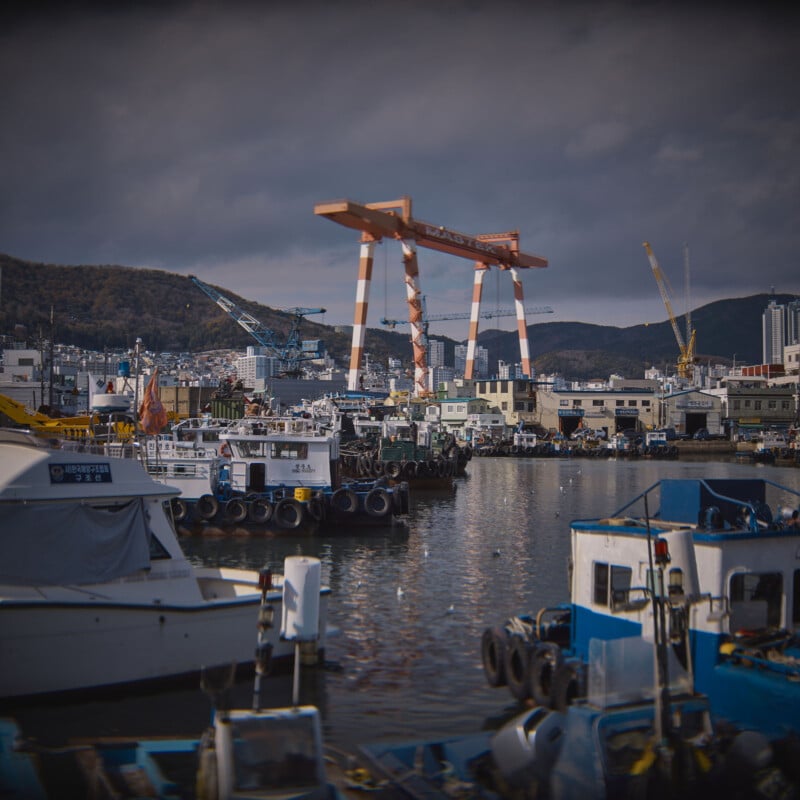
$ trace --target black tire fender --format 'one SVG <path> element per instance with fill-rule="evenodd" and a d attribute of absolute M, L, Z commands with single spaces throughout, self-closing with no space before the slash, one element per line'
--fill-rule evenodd
<path fill-rule="evenodd" d="M 225 518 L 235 523 L 241 523 L 247 518 L 248 512 L 247 505 L 243 499 L 237 497 L 232 499 L 226 504 L 225 511 Z"/>
<path fill-rule="evenodd" d="M 269 522 L 273 514 L 273 507 L 269 500 L 265 498 L 259 498 L 252 501 L 249 505 L 248 516 L 251 521 L 258 524 L 265 524 Z"/>
<path fill-rule="evenodd" d="M 575 699 L 581 696 L 578 667 L 573 663 L 563 662 L 557 668 L 553 676 L 551 688 L 551 707 L 557 711 L 564 712 Z"/>
<path fill-rule="evenodd" d="M 392 509 L 392 500 L 388 491 L 382 487 L 375 487 L 368 492 L 365 498 L 364 505 L 367 514 L 374 517 L 385 517 Z"/>
<path fill-rule="evenodd" d="M 403 466 L 402 473 L 403 477 L 408 478 L 415 478 L 417 475 L 417 465 L 415 461 L 408 461 Z"/>
<path fill-rule="evenodd" d="M 182 522 L 187 519 L 189 514 L 188 507 L 185 501 L 178 497 L 172 498 L 171 505 L 173 518 L 176 523 Z"/>
<path fill-rule="evenodd" d="M 358 508 L 358 498 L 355 492 L 349 489 L 343 487 L 336 490 L 331 497 L 331 505 L 336 510 L 348 514 L 352 514 L 356 512 Z"/>
<path fill-rule="evenodd" d="M 504 628 L 497 627 L 486 628 L 482 636 L 481 647 L 482 662 L 487 681 L 491 687 L 500 687 L 507 685 L 506 674 L 506 653 L 508 636 Z"/>
<path fill-rule="evenodd" d="M 274 512 L 274 519 L 279 527 L 287 529 L 296 529 L 301 525 L 304 515 L 304 509 L 303 505 L 292 497 L 287 497 L 282 499 L 275 505 Z"/>
<path fill-rule="evenodd" d="M 552 690 L 554 677 L 563 660 L 563 654 L 559 646 L 551 642 L 539 642 L 530 655 L 529 680 L 530 695 L 538 705 L 550 707 L 552 702 Z"/>
<path fill-rule="evenodd" d="M 385 473 L 387 477 L 394 479 L 400 477 L 402 471 L 402 467 L 400 463 L 396 461 L 390 461 L 386 462 L 385 469 Z"/>
<path fill-rule="evenodd" d="M 519 701 L 524 701 L 530 697 L 530 682 L 529 678 L 531 645 L 526 638 L 520 635 L 513 635 L 508 638 L 506 651 L 505 670 L 506 681 L 511 694 Z"/>
<path fill-rule="evenodd" d="M 199 498 L 196 505 L 198 514 L 202 520 L 212 520 L 217 514 L 219 510 L 219 501 L 213 495 L 207 494 Z"/>

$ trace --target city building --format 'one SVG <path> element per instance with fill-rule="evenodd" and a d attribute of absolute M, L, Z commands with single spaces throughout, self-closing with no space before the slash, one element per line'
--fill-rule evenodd
<path fill-rule="evenodd" d="M 440 340 L 432 340 L 434 339 L 428 341 L 427 353 L 428 365 L 429 368 L 433 368 L 443 366 L 445 365 L 445 343 Z"/>
<path fill-rule="evenodd" d="M 474 374 L 474 379 L 485 379 L 489 377 L 488 360 L 488 349 L 476 344 L 475 351 Z M 454 349 L 454 362 L 455 374 L 459 376 L 463 376 L 466 368 L 467 345 L 456 345 Z"/>
<path fill-rule="evenodd" d="M 657 391 L 651 386 L 644 388 L 610 388 L 596 389 L 574 388 L 557 388 L 551 385 L 539 384 L 538 398 L 539 422 L 543 428 L 569 436 L 579 428 L 604 431 L 608 435 L 623 431 L 633 431 L 640 432 L 658 427 L 660 422 L 660 410 Z"/>
<path fill-rule="evenodd" d="M 767 364 L 783 364 L 783 349 L 786 338 L 786 331 L 785 306 L 778 304 L 771 299 L 762 316 L 762 334 L 763 352 L 762 363 Z"/>

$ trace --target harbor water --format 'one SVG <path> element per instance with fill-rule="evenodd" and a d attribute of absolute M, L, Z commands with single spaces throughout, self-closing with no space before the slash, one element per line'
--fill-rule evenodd
<path fill-rule="evenodd" d="M 474 458 L 452 493 L 414 493 L 407 528 L 343 531 L 327 537 L 185 536 L 180 542 L 195 563 L 282 571 L 286 556 L 302 555 L 320 558 L 323 582 L 331 587 L 325 665 L 300 670 L 299 701 L 320 706 L 327 742 L 349 752 L 360 743 L 458 734 L 497 728 L 517 709 L 506 689 L 489 689 L 481 669 L 480 640 L 484 628 L 518 614 L 566 600 L 570 520 L 608 514 L 663 477 L 747 477 L 755 474 L 800 490 L 800 469 L 687 459 L 678 461 L 505 458 Z M 198 687 L 184 686 L 145 694 L 120 693 L 103 699 L 33 704 L 0 711 L 16 718 L 25 734 L 52 746 L 71 739 L 98 736 L 199 735 L 209 719 L 210 701 Z M 267 677 L 260 686 L 263 706 L 290 705 L 293 691 L 292 674 Z M 230 696 L 235 705 L 251 705 L 253 680 L 237 682 Z M 58 654 L 53 652 L 53 669 L 58 669 Z"/>

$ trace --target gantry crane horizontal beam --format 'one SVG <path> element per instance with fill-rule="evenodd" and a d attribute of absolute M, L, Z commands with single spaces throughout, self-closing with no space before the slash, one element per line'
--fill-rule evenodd
<path fill-rule="evenodd" d="M 387 238 L 412 240 L 428 248 L 506 269 L 513 267 L 522 268 L 543 268 L 548 266 L 547 259 L 534 255 L 524 254 L 492 240 L 497 239 L 506 239 L 515 234 L 488 234 L 473 236 L 412 218 L 406 213 L 399 217 L 393 209 L 385 212 L 385 208 L 405 208 L 403 199 L 390 203 L 361 204 L 348 200 L 340 200 L 315 205 L 314 212 L 342 225 L 359 231 L 376 241 Z"/>

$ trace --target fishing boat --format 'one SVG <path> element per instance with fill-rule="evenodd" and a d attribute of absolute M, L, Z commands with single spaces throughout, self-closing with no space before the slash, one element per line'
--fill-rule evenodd
<path fill-rule="evenodd" d="M 244 417 L 219 435 L 220 440 L 229 450 L 229 462 L 221 471 L 215 487 L 196 502 L 193 517 L 204 523 L 231 525 L 247 524 L 257 529 L 276 532 L 312 532 L 358 526 L 382 527 L 401 522 L 409 507 L 409 488 L 407 483 L 392 485 L 385 479 L 349 479 L 342 475 L 339 466 L 339 433 L 317 424 L 310 418 L 291 416 Z"/>
<path fill-rule="evenodd" d="M 161 798 L 171 800 L 190 796 L 199 800 L 230 800 L 234 798 L 301 797 L 333 800 L 339 796 L 327 773 L 320 711 L 314 706 L 298 704 L 300 658 L 295 658 L 295 697 L 291 707 L 263 708 L 260 678 L 270 669 L 272 646 L 269 635 L 276 607 L 267 585 L 262 581 L 259 607 L 249 620 L 255 631 L 256 672 L 252 708 L 230 709 L 227 700 L 234 679 L 235 663 L 223 668 L 202 669 L 200 686 L 212 702 L 211 724 L 200 735 L 150 738 L 104 736 L 70 741 L 65 745 L 44 748 L 33 739 L 27 739 L 14 718 L 0 719 L 0 793 L 4 797 L 44 800 L 51 797 L 124 798 Z M 285 605 L 281 623 L 281 639 L 293 643 L 298 650 L 304 642 L 313 641 L 319 626 L 320 560 L 294 556 L 286 559 Z M 48 787 L 57 787 L 59 793 L 50 795 Z"/>
<path fill-rule="evenodd" d="M 203 415 L 182 420 L 173 426 L 169 432 L 143 438 L 141 453 L 147 472 L 156 480 L 180 489 L 180 496 L 172 499 L 172 508 L 175 521 L 181 524 L 189 519 L 191 505 L 196 504 L 201 496 L 215 491 L 223 469 L 229 464 L 229 450 L 220 439 L 220 434 L 225 431 L 233 424 L 233 420 Z"/>
<path fill-rule="evenodd" d="M 356 437 L 343 444 L 341 450 L 341 467 L 344 474 L 354 478 L 368 479 L 385 477 L 392 483 L 406 481 L 412 489 L 453 489 L 453 478 L 463 477 L 472 454 L 471 445 L 460 446 L 452 434 L 439 430 L 436 425 L 425 421 L 416 422 L 406 417 L 386 417 L 381 420 L 355 421 Z"/>
<path fill-rule="evenodd" d="M 253 663 L 252 623 L 265 591 L 277 615 L 289 613 L 282 596 L 286 577 L 239 569 L 193 566 L 182 552 L 168 508 L 178 490 L 153 480 L 136 459 L 50 448 L 37 438 L 18 431 L 0 431 L 0 698 L 10 698 L 123 685 L 198 674 L 200 666 Z M 323 650 L 329 588 L 320 587 L 319 638 L 307 647 L 317 657 Z M 276 661 L 293 659 L 293 646 L 272 630 L 269 642 Z"/>
<path fill-rule="evenodd" d="M 773 741 L 800 735 L 800 564 L 800 529 L 791 526 L 791 509 L 797 506 L 799 492 L 766 479 L 662 479 L 609 516 L 596 519 L 576 520 L 571 523 L 570 600 L 562 605 L 542 609 L 534 616 L 521 614 L 483 632 L 481 650 L 486 677 L 491 686 L 507 685 L 517 699 L 533 698 L 538 704 L 561 709 L 587 694 L 587 665 L 591 641 L 638 637 L 652 642 L 658 619 L 651 597 L 663 597 L 670 647 L 700 693 L 707 695 L 714 717 L 741 728 L 758 731 Z M 656 583 L 654 564 L 665 564 L 663 583 Z"/>
<path fill-rule="evenodd" d="M 594 693 L 562 711 L 536 705 L 517 713 L 496 731 L 480 731 L 431 740 L 424 739 L 370 743 L 359 748 L 374 782 L 389 784 L 406 797 L 428 800 L 465 797 L 493 800 L 500 798 L 541 798 L 571 800 L 645 797 L 678 799 L 727 796 L 755 798 L 794 797 L 797 788 L 787 756 L 774 750 L 764 736 L 751 731 L 715 730 L 707 698 L 687 690 L 674 679 L 662 715 L 653 680 L 653 649 L 638 639 L 605 643 L 592 654 L 599 658 L 592 666 Z"/>

